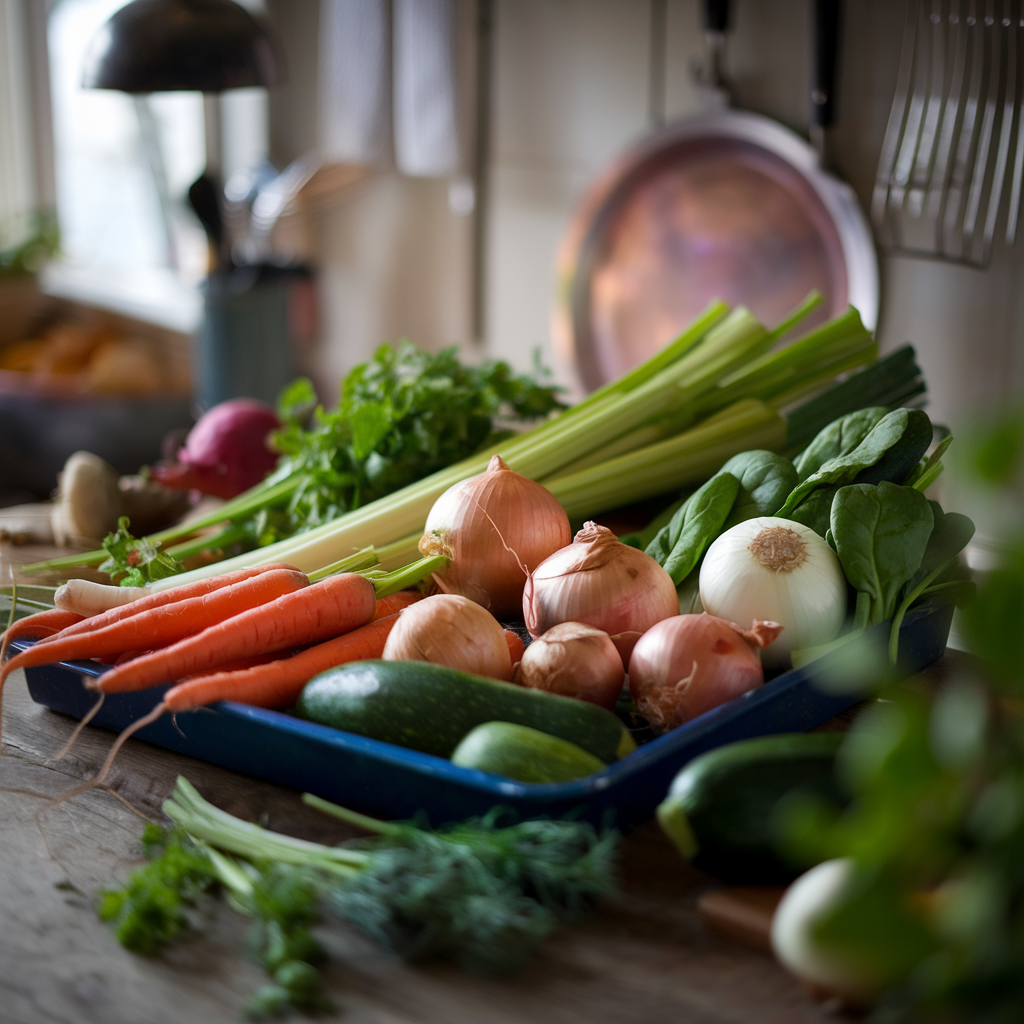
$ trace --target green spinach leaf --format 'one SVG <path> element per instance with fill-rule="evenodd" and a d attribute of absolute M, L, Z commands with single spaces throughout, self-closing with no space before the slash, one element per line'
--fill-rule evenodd
<path fill-rule="evenodd" d="M 893 616 L 903 588 L 920 568 L 933 527 L 933 511 L 926 498 L 917 490 L 883 481 L 879 485 L 857 484 L 841 488 L 836 494 L 831 511 L 831 529 L 840 561 L 849 582 L 858 592 L 858 619 L 866 617 L 867 621 L 856 625 L 875 624 Z"/>
<path fill-rule="evenodd" d="M 811 492 L 800 505 L 793 509 L 787 518 L 807 526 L 823 537 L 827 534 L 830 526 L 831 510 L 835 495 L 839 489 L 836 485 L 820 487 Z"/>
<path fill-rule="evenodd" d="M 689 575 L 710 543 L 718 536 L 740 491 L 740 481 L 730 473 L 720 472 L 696 491 L 677 512 L 668 525 L 662 529 L 648 548 L 647 553 L 661 563 L 677 586 Z"/>
<path fill-rule="evenodd" d="M 751 518 L 771 515 L 797 483 L 796 470 L 791 461 L 782 455 L 762 450 L 753 450 L 736 455 L 725 464 L 720 472 L 730 474 L 739 480 L 740 488 L 733 508 L 724 525 L 725 529 Z"/>
<path fill-rule="evenodd" d="M 880 406 L 858 409 L 834 421 L 820 432 L 797 459 L 795 465 L 800 483 L 816 472 L 828 461 L 848 454 L 855 450 L 875 426 L 887 414 L 887 408 Z"/>
<path fill-rule="evenodd" d="M 931 440 L 931 423 L 921 410 L 898 409 L 883 417 L 852 452 L 829 460 L 794 489 L 776 515 L 789 519 L 793 510 L 805 500 L 810 493 L 818 488 L 833 485 L 841 487 L 855 482 L 873 484 L 886 480 L 902 482 L 921 458 Z"/>

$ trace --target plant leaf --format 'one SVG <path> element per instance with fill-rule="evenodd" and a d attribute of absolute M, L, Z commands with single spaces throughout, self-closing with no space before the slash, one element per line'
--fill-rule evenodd
<path fill-rule="evenodd" d="M 799 482 L 803 482 L 817 471 L 828 461 L 848 454 L 855 450 L 875 426 L 888 413 L 884 405 L 856 410 L 834 421 L 823 429 L 796 460 L 795 465 Z"/>
<path fill-rule="evenodd" d="M 660 562 L 678 586 L 694 568 L 708 546 L 719 534 L 732 508 L 740 489 L 740 481 L 730 473 L 721 472 L 706 483 L 681 507 L 667 526 L 663 528 L 646 552 Z"/>
<path fill-rule="evenodd" d="M 903 587 L 919 569 L 933 528 L 933 510 L 922 494 L 914 488 L 883 482 L 877 485 L 857 484 L 841 488 L 836 494 L 831 511 L 831 529 L 840 561 L 848 580 L 856 590 L 869 596 L 871 603 L 869 623 L 875 624 L 893 616 Z"/>
<path fill-rule="evenodd" d="M 797 483 L 797 472 L 791 461 L 785 457 L 769 451 L 753 450 L 735 455 L 722 468 L 721 473 L 728 473 L 740 480 L 740 488 L 731 512 L 724 525 L 725 529 L 751 518 L 771 515 Z"/>

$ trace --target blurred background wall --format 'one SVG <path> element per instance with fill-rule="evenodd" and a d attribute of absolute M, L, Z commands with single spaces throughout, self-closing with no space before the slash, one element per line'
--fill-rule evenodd
<path fill-rule="evenodd" d="M 485 120 L 486 189 L 481 197 L 484 248 L 477 253 L 474 215 L 453 198 L 449 180 L 375 171 L 309 202 L 295 233 L 295 247 L 318 267 L 321 315 L 320 334 L 306 362 L 327 397 L 342 374 L 380 343 L 406 337 L 430 349 L 453 343 L 479 355 L 500 356 L 525 369 L 538 347 L 561 381 L 573 386 L 573 368 L 557 363 L 549 338 L 555 251 L 584 189 L 616 154 L 657 124 L 699 109 L 690 68 L 703 49 L 699 0 L 484 0 L 491 18 L 490 59 L 485 64 L 491 102 Z M 987 271 L 900 256 L 883 256 L 880 340 L 886 349 L 912 340 L 929 381 L 935 417 L 947 421 L 966 405 L 991 402 L 1020 387 L 1024 373 L 1024 316 L 1020 288 L 1024 241 L 1009 251 L 999 241 Z M 867 205 L 895 85 L 906 6 L 901 0 L 862 0 L 844 3 L 837 118 L 831 141 L 835 168 Z M 52 153 L 46 143 L 45 75 L 31 74 L 41 35 L 30 30 L 63 0 L 0 0 L 0 216 L 52 195 Z M 808 107 L 810 3 L 806 0 L 735 0 L 726 66 L 736 105 L 763 113 L 805 134 Z M 266 102 L 250 101 L 249 119 L 270 112 L 265 147 L 279 168 L 317 144 L 318 0 L 256 0 L 274 23 L 283 41 L 289 78 Z M 460 9 L 471 33 L 480 8 L 466 0 Z M 197 313 L 175 298 L 179 325 Z"/>

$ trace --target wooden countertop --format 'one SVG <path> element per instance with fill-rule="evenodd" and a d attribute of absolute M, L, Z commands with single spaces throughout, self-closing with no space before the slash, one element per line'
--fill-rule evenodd
<path fill-rule="evenodd" d="M 237 1021 L 245 1000 L 266 978 L 243 953 L 247 922 L 220 901 L 206 931 L 188 937 L 157 958 L 127 953 L 96 915 L 93 902 L 99 889 L 121 883 L 140 858 L 142 816 L 156 820 L 179 772 L 218 806 L 269 828 L 315 840 L 337 842 L 352 835 L 345 827 L 303 806 L 295 792 L 134 740 L 124 746 L 104 790 L 93 790 L 56 805 L 51 802 L 97 770 L 114 735 L 106 730 L 86 729 L 69 757 L 51 764 L 73 729 L 74 721 L 31 702 L 22 672 L 13 673 L 4 691 L 0 786 L 0 1022 L 7 1024 L 214 1024 Z M 559 929 L 536 964 L 513 980 L 489 981 L 467 976 L 444 964 L 409 967 L 344 925 L 332 921 L 320 934 L 332 957 L 325 976 L 340 1012 L 322 1019 L 358 1024 L 661 1024 L 818 1024 L 828 1018 L 770 958 L 708 934 L 698 918 L 695 900 L 715 883 L 683 864 L 652 821 L 631 834 L 622 843 L 621 894 L 606 901 L 585 924 Z"/>
<path fill-rule="evenodd" d="M 68 759 L 48 765 L 70 734 L 74 721 L 32 703 L 20 671 L 9 679 L 4 696 L 4 740 L 0 765 L 0 1016 L 4 1024 L 194 1024 L 235 1022 L 247 996 L 266 980 L 243 953 L 247 921 L 220 903 L 208 932 L 186 938 L 158 958 L 145 958 L 125 951 L 95 914 L 93 897 L 101 889 L 121 882 L 140 858 L 141 817 L 116 797 L 156 820 L 179 772 L 219 807 L 277 830 L 334 843 L 353 833 L 300 804 L 297 793 L 133 740 L 125 746 L 109 778 L 110 791 L 94 790 L 52 807 L 49 803 L 98 768 L 114 734 L 87 728 Z M 471 978 L 446 965 L 408 967 L 343 925 L 332 923 L 322 933 L 333 959 L 325 974 L 332 994 L 348 1024 L 462 1024 L 633 1024 L 638 1021 L 683 1024 L 813 1024 L 825 1018 L 772 959 L 708 935 L 698 919 L 694 901 L 712 880 L 686 868 L 652 822 L 623 841 L 622 894 L 606 902 L 587 923 L 557 931 L 537 964 L 510 982 Z"/>

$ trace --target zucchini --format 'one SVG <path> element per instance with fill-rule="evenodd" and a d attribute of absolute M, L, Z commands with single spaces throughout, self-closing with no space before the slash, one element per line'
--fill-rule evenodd
<path fill-rule="evenodd" d="M 779 801 L 795 790 L 812 793 L 840 807 L 847 803 L 835 779 L 835 758 L 844 734 L 828 732 L 771 735 L 729 744 L 699 756 L 682 769 L 673 782 L 666 799 L 657 809 L 658 822 L 682 855 L 696 867 L 731 884 L 783 884 L 801 872 L 781 858 L 774 843 L 774 814 Z"/>
<path fill-rule="evenodd" d="M 464 737 L 450 758 L 453 764 L 502 775 L 524 782 L 541 784 L 566 782 L 595 773 L 607 767 L 603 762 L 574 743 L 525 726 L 494 720 L 477 726 Z"/>
<path fill-rule="evenodd" d="M 605 763 L 634 751 L 636 745 L 620 720 L 610 711 L 587 702 L 472 675 L 422 661 L 363 661 L 341 666 L 314 677 L 304 688 L 297 707 L 300 715 L 314 722 L 448 758 L 470 730 L 486 722 L 503 721 L 524 725 L 575 743 Z"/>

